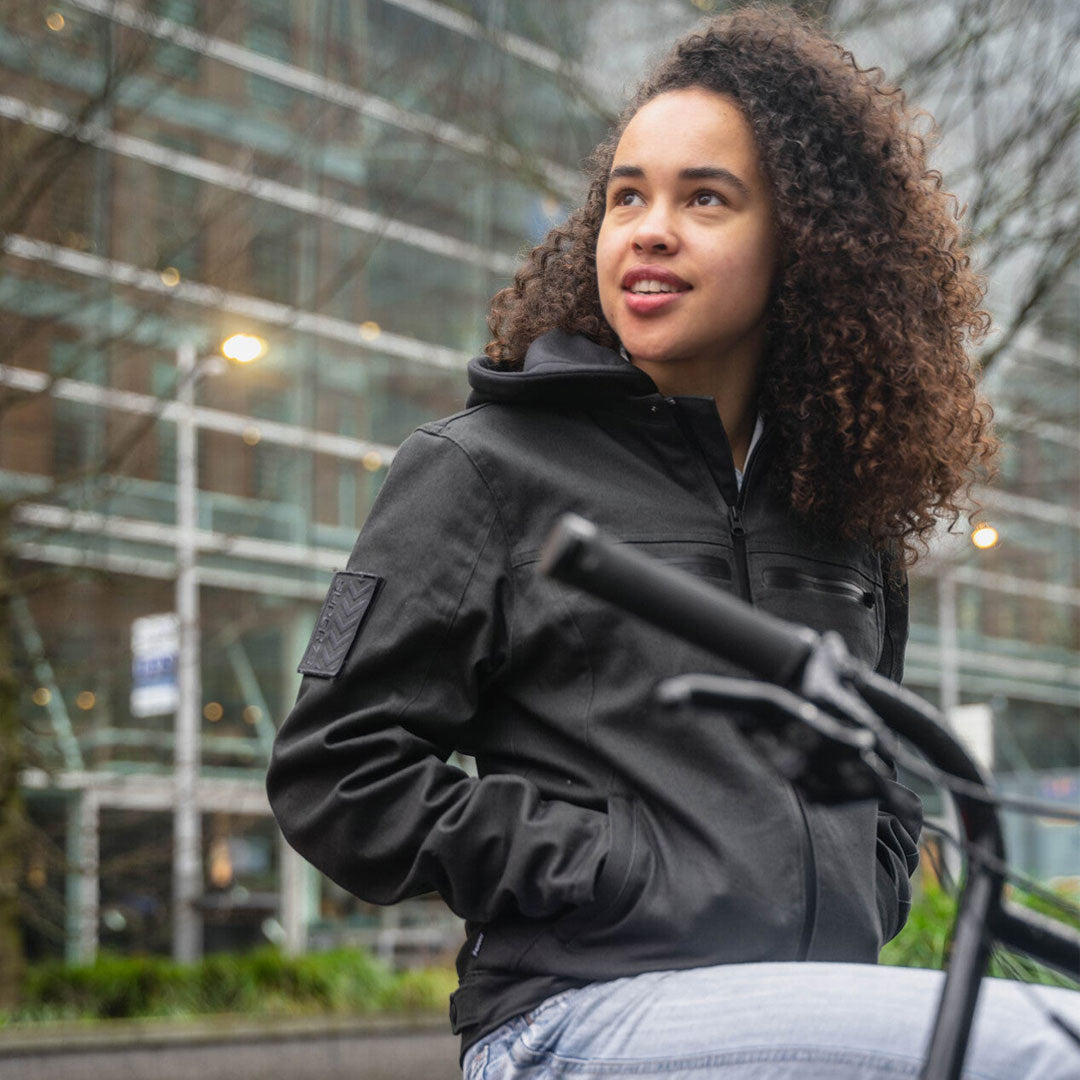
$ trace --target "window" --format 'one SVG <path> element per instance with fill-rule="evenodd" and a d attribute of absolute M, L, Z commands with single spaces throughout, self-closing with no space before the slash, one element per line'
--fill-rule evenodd
<path fill-rule="evenodd" d="M 104 448 L 104 423 L 102 411 L 99 407 L 60 399 L 53 399 L 52 449 L 52 467 L 54 475 L 63 476 L 71 471 L 88 467 L 102 460 Z M 80 343 L 55 343 L 50 350 L 50 371 L 55 378 L 67 378 L 104 385 L 106 372 L 105 357 L 99 352 L 88 349 Z"/>
<path fill-rule="evenodd" d="M 252 208 L 255 213 L 254 229 L 250 246 L 251 281 L 254 291 L 261 297 L 283 303 L 292 303 L 295 298 L 296 274 L 295 239 L 301 226 L 298 215 L 280 208 L 256 204 Z"/>
<path fill-rule="evenodd" d="M 153 211 L 157 251 L 156 260 L 159 268 L 174 267 L 184 277 L 199 277 L 202 269 L 202 239 L 199 218 L 201 183 L 194 178 L 160 167 L 156 172 L 156 203 Z M 163 145 L 183 153 L 198 154 L 199 148 L 194 141 L 164 134 L 158 138 Z"/>
<path fill-rule="evenodd" d="M 160 41 L 154 56 L 154 67 L 170 81 L 195 82 L 199 76 L 200 54 L 172 42 Z M 154 0 L 152 7 L 156 15 L 183 26 L 194 27 L 198 26 L 198 0 Z"/>
<path fill-rule="evenodd" d="M 71 157 L 62 165 L 52 186 L 52 239 L 66 247 L 90 251 L 94 246 L 95 227 L 93 198 L 95 166 L 98 152 L 85 145 L 80 145 Z"/>
<path fill-rule="evenodd" d="M 252 51 L 272 59 L 287 62 L 292 60 L 292 17 L 288 0 L 252 0 L 249 4 L 249 17 L 246 44 Z M 252 74 L 248 79 L 249 95 L 254 104 L 280 111 L 288 110 L 293 103 L 295 91 L 275 80 Z"/>

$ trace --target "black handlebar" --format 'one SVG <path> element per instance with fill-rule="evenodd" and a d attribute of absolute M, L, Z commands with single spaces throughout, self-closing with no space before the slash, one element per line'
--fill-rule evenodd
<path fill-rule="evenodd" d="M 625 545 L 617 545 L 603 539 L 594 525 L 575 514 L 564 515 L 549 535 L 541 553 L 539 569 L 544 574 L 575 585 L 690 642 L 734 662 L 769 682 L 788 687 L 794 682 L 818 637 L 814 632 L 755 609 L 728 594 L 702 586 L 700 581 L 681 571 L 669 568 Z"/>

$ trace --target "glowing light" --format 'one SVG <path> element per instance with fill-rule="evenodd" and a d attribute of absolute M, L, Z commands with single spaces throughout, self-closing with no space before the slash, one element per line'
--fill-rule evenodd
<path fill-rule="evenodd" d="M 87 711 L 93 708 L 96 702 L 96 698 L 94 692 L 87 690 L 83 690 L 76 697 L 75 702 L 78 708 L 84 711 Z"/>
<path fill-rule="evenodd" d="M 63 15 L 59 12 L 52 12 L 47 15 L 45 22 L 48 28 L 55 32 L 63 31 L 66 21 Z"/>
<path fill-rule="evenodd" d="M 49 689 L 44 687 L 39 687 L 34 690 L 32 697 L 34 704 L 43 707 L 49 704 L 51 700 L 51 693 Z"/>
<path fill-rule="evenodd" d="M 206 704 L 203 709 L 203 715 L 205 719 L 211 722 L 217 722 L 221 720 L 224 714 L 224 710 L 220 703 L 213 701 Z"/>
<path fill-rule="evenodd" d="M 251 363 L 261 358 L 267 351 L 267 341 L 253 334 L 243 333 L 235 333 L 228 338 L 221 344 L 221 352 L 228 359 L 241 364 Z"/>
<path fill-rule="evenodd" d="M 40 857 L 35 857 L 34 861 L 31 862 L 27 869 L 26 879 L 31 888 L 38 889 L 43 888 L 47 883 L 47 869 L 45 864 Z"/>
<path fill-rule="evenodd" d="M 225 837 L 218 837 L 211 840 L 209 855 L 209 877 L 212 885 L 218 888 L 225 888 L 230 884 L 233 878 L 233 868 L 228 841 Z"/>
<path fill-rule="evenodd" d="M 381 328 L 377 322 L 371 320 L 363 322 L 360 326 L 360 335 L 363 340 L 368 341 L 372 341 L 378 338 L 382 332 Z"/>
<path fill-rule="evenodd" d="M 248 426 L 243 431 L 241 435 L 243 442 L 249 446 L 256 446 L 261 440 L 261 433 L 258 427 L 252 426 Z"/>
<path fill-rule="evenodd" d="M 174 267 L 170 266 L 164 268 L 160 273 L 159 277 L 163 284 L 169 288 L 174 288 L 180 283 L 181 277 L 180 272 Z"/>
<path fill-rule="evenodd" d="M 242 713 L 242 717 L 245 722 L 252 725 L 257 724 L 262 716 L 262 711 L 258 706 L 250 705 L 245 707 Z"/>
<path fill-rule="evenodd" d="M 370 472 L 374 472 L 383 466 L 383 459 L 381 454 L 376 451 L 369 451 L 363 455 L 362 460 L 363 467 Z"/>
<path fill-rule="evenodd" d="M 988 549 L 993 547 L 999 542 L 999 534 L 997 530 L 987 522 L 977 523 L 971 533 L 971 541 L 978 549 Z"/>

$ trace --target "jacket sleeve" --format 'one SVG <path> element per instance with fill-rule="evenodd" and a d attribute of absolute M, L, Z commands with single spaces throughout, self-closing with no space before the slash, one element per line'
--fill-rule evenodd
<path fill-rule="evenodd" d="M 436 890 L 458 916 L 481 923 L 510 908 L 532 917 L 550 916 L 588 902 L 610 844 L 608 814 L 561 801 L 545 801 L 531 782 L 514 775 L 491 775 L 478 779 L 445 762 L 455 748 L 471 749 L 473 725 L 498 721 L 480 714 L 482 689 L 506 661 L 509 647 L 506 612 L 513 599 L 507 550 L 497 503 L 467 454 L 446 435 L 421 429 L 403 443 L 349 560 L 349 569 L 382 579 L 336 676 L 305 675 L 294 707 L 277 735 L 266 781 L 271 807 L 289 844 L 329 877 L 365 901 L 386 904 Z"/>
<path fill-rule="evenodd" d="M 918 842 L 922 826 L 922 806 L 916 794 L 898 783 L 894 783 L 898 802 L 905 804 L 905 811 L 901 814 L 879 809 L 877 823 L 877 898 L 885 942 L 896 936 L 906 923 L 911 905 L 911 876 L 919 864 Z M 908 631 L 908 585 L 906 575 L 898 577 L 891 567 L 888 556 L 882 557 L 885 588 L 885 643 L 877 672 L 899 683 L 902 679 Z"/>

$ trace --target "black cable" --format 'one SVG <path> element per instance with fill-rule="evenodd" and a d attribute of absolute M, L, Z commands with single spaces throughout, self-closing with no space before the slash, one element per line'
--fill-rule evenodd
<path fill-rule="evenodd" d="M 1080 822 L 1080 810 L 1072 810 L 1050 801 L 1010 795 L 987 788 L 980 784 L 961 779 L 930 764 L 901 745 L 897 744 L 889 747 L 888 753 L 910 771 L 924 780 L 945 788 L 954 794 L 1002 808 L 1033 815 Z"/>
<path fill-rule="evenodd" d="M 1036 984 L 1030 982 L 1022 977 L 1023 973 L 1009 952 L 998 947 L 994 950 L 996 959 L 1001 966 L 1007 970 L 1011 969 L 1011 980 L 1028 999 L 1036 1011 L 1040 1012 L 1066 1036 L 1080 1048 L 1080 1033 L 1059 1013 L 1041 998 L 1035 988 Z"/>
<path fill-rule="evenodd" d="M 1080 916 L 1080 910 L 1044 888 L 1028 876 L 1009 868 L 999 860 L 978 849 L 974 849 L 946 829 L 932 824 L 926 826 L 928 830 L 934 832 L 953 845 L 969 858 L 977 858 L 993 868 L 1002 868 L 1008 880 L 1017 881 L 1029 891 L 1070 914 Z M 1028 998 L 1034 1008 L 1080 1048 L 1080 1033 L 1060 1014 L 1040 998 L 1034 987 L 1041 984 L 1033 983 L 1019 967 L 1011 953 L 1000 945 L 994 948 L 995 959 L 1007 972 L 1011 970 L 1012 980 Z M 1054 977 L 1060 977 L 1057 972 L 1053 972 Z"/>
<path fill-rule="evenodd" d="M 925 823 L 924 829 L 939 835 L 950 843 L 969 860 L 979 862 L 998 874 L 1005 880 L 1016 885 L 1067 915 L 1080 921 L 1080 906 L 1069 901 L 1047 888 L 1036 879 L 1011 867 L 996 856 L 982 849 L 974 847 L 944 827 L 931 823 Z"/>
<path fill-rule="evenodd" d="M 942 886 L 947 893 L 953 893 L 956 889 L 956 883 L 944 859 L 944 851 L 940 845 L 933 848 L 926 848 L 923 853 L 931 871 L 935 878 Z M 935 831 L 936 827 L 930 824 L 924 826 L 927 831 Z"/>
<path fill-rule="evenodd" d="M 1037 984 L 1030 982 L 1009 951 L 998 945 L 994 950 L 994 957 L 1003 969 L 1011 970 L 1012 980 L 1028 998 L 1034 1008 L 1080 1048 L 1080 1033 L 1060 1014 L 1040 998 L 1035 988 Z M 1004 868 L 1009 879 L 1019 878 L 1028 890 L 1075 915 L 1080 915 L 1079 909 L 1046 890 L 1038 883 L 1017 871 L 1012 871 L 999 860 L 977 849 L 973 850 L 970 846 L 947 829 L 928 823 L 926 829 L 940 836 L 968 858 L 979 858 L 993 868 L 995 864 Z M 1053 972 L 1054 977 L 1060 977 L 1057 972 Z"/>

